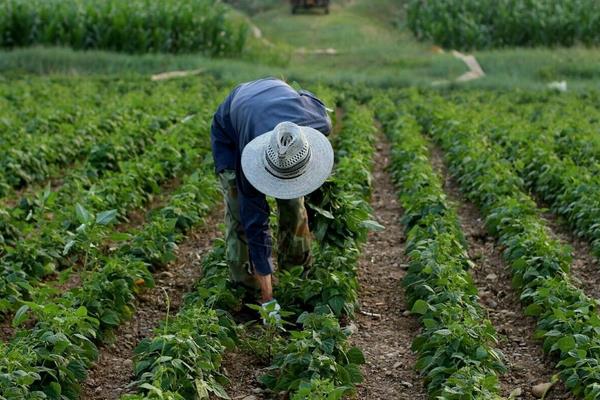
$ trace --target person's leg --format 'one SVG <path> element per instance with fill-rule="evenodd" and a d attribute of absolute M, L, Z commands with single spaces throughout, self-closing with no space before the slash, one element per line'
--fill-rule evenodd
<path fill-rule="evenodd" d="M 278 242 L 278 266 L 283 269 L 299 265 L 309 266 L 311 261 L 311 254 L 310 250 L 311 242 L 311 236 L 309 228 L 307 214 L 304 203 L 304 198 L 287 200 L 277 200 L 279 219 Z"/>
<path fill-rule="evenodd" d="M 251 271 L 247 242 L 240 217 L 235 171 L 230 170 L 226 170 L 219 174 L 219 180 L 221 185 L 221 189 L 225 200 L 225 220 L 226 230 L 225 234 L 226 250 L 226 258 L 230 271 L 231 279 L 236 282 L 252 287 L 258 287 L 254 278 L 250 273 Z"/>

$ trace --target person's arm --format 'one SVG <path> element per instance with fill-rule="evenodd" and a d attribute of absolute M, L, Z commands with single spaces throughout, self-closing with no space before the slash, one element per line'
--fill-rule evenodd
<path fill-rule="evenodd" d="M 241 221 L 246 235 L 251 261 L 255 270 L 256 277 L 261 289 L 261 302 L 263 303 L 273 299 L 271 275 L 273 271 L 272 250 L 272 241 L 269 229 L 269 217 L 270 211 L 266 198 L 263 194 L 249 195 L 239 191 L 240 215 Z"/>

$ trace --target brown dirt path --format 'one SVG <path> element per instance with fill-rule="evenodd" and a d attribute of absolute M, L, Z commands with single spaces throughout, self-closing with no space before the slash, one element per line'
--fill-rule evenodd
<path fill-rule="evenodd" d="M 249 349 L 242 349 L 238 348 L 233 351 L 229 351 L 225 353 L 222 365 L 224 374 L 229 378 L 230 384 L 225 388 L 229 396 L 234 400 L 260 400 L 269 399 L 272 397 L 263 389 L 257 379 L 266 372 L 265 369 L 271 364 L 261 359 Z"/>
<path fill-rule="evenodd" d="M 481 305 L 487 310 L 489 318 L 498 332 L 500 341 L 497 347 L 505 354 L 508 371 L 500 377 L 503 396 L 509 396 L 512 391 L 520 389 L 522 394 L 515 398 L 527 400 L 536 398 L 532 392 L 532 387 L 537 384 L 551 381 L 552 376 L 558 372 L 553 367 L 555 363 L 544 354 L 540 342 L 533 339 L 536 324 L 533 318 L 524 316 L 523 309 L 516 290 L 512 288 L 510 268 L 503 261 L 500 248 L 496 244 L 495 240 L 487 234 L 481 214 L 475 205 L 464 198 L 455 180 L 451 178 L 444 164 L 442 153 L 439 148 L 433 147 L 431 153 L 431 162 L 444 178 L 444 188 L 449 198 L 456 206 L 461 226 L 468 243 L 469 256 L 477 266 L 470 271 L 478 289 Z M 560 381 L 547 395 L 546 400 L 575 399 Z"/>
<path fill-rule="evenodd" d="M 91 368 L 87 379 L 82 385 L 82 393 L 80 398 L 84 400 L 101 400 L 118 399 L 120 395 L 129 392 L 127 387 L 133 379 L 133 352 L 137 344 L 144 338 L 152 336 L 154 328 L 158 327 L 165 318 L 168 311 L 171 315 L 175 314 L 182 303 L 183 295 L 191 290 L 201 274 L 200 262 L 203 256 L 209 252 L 212 247 L 212 241 L 221 235 L 219 226 L 222 216 L 222 206 L 216 208 L 207 218 L 201 227 L 189 233 L 186 239 L 179 247 L 177 251 L 177 259 L 165 269 L 155 274 L 156 287 L 142 294 L 137 300 L 135 313 L 131 320 L 122 325 L 114 332 L 115 338 L 112 344 L 101 347 L 99 359 Z"/>
<path fill-rule="evenodd" d="M 408 313 L 403 290 L 400 284 L 405 274 L 405 270 L 408 260 L 404 253 L 404 243 L 405 239 L 400 221 L 403 212 L 398 202 L 395 190 L 389 172 L 385 169 L 389 166 L 390 145 L 380 134 L 377 146 L 377 154 L 375 161 L 372 201 L 374 216 L 386 229 L 381 232 L 370 232 L 368 241 L 365 245 L 359 263 L 359 281 L 360 289 L 359 298 L 361 309 L 356 318 L 357 331 L 351 338 L 351 343 L 363 350 L 366 360 L 363 370 L 365 380 L 358 388 L 357 398 L 372 400 L 405 399 L 418 400 L 428 398 L 421 379 L 414 370 L 416 356 L 411 350 L 412 341 L 419 331 L 418 321 Z M 381 315 L 380 317 L 366 315 L 366 313 Z"/>

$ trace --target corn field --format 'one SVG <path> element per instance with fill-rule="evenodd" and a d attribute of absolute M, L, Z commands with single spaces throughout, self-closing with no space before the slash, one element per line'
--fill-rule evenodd
<path fill-rule="evenodd" d="M 240 54 L 246 42 L 247 26 L 239 21 L 232 21 L 228 15 L 229 7 L 216 0 L 163 0 L 159 1 L 143 0 L 122 1 L 118 0 L 95 1 L 91 0 L 7 0 L 0 3 L 0 46 L 9 48 L 36 45 L 58 45 L 69 46 L 75 49 L 100 49 L 131 53 L 154 52 L 182 53 L 201 52 L 213 56 L 234 56 Z"/>

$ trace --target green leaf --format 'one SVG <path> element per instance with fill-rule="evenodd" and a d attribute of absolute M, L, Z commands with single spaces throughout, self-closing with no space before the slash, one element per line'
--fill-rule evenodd
<path fill-rule="evenodd" d="M 360 226 L 367 228 L 370 231 L 379 232 L 385 230 L 385 227 L 374 220 L 365 220 L 360 223 Z"/>
<path fill-rule="evenodd" d="M 542 307 L 537 304 L 531 304 L 525 308 L 525 313 L 528 316 L 536 316 L 540 315 L 542 311 Z"/>
<path fill-rule="evenodd" d="M 101 212 L 96 216 L 96 224 L 101 225 L 107 225 L 115 220 L 117 215 L 117 211 L 118 210 L 114 209 L 113 210 L 109 210 Z"/>
<path fill-rule="evenodd" d="M 87 370 L 84 364 L 80 361 L 73 361 L 69 363 L 67 367 L 76 378 L 79 381 L 83 380 L 86 376 Z"/>
<path fill-rule="evenodd" d="M 115 311 L 109 310 L 110 311 L 106 311 L 101 317 L 100 320 L 107 325 L 114 326 L 118 326 L 120 322 L 120 319 L 118 315 Z"/>
<path fill-rule="evenodd" d="M 335 219 L 333 214 L 330 212 L 312 204 L 310 204 L 310 207 L 318 213 L 326 218 L 331 219 Z"/>
<path fill-rule="evenodd" d="M 363 377 L 359 367 L 355 364 L 351 364 L 346 366 L 346 369 L 349 375 L 350 379 L 353 384 L 355 384 L 359 383 L 363 381 Z"/>
<path fill-rule="evenodd" d="M 13 327 L 17 327 L 19 325 L 27 319 L 28 315 L 27 313 L 30 309 L 28 305 L 22 305 L 16 312 L 13 318 L 12 323 Z"/>
<path fill-rule="evenodd" d="M 476 349 L 476 353 L 475 358 L 478 360 L 483 360 L 487 358 L 488 354 L 488 352 L 485 347 L 481 346 L 480 346 Z"/>
<path fill-rule="evenodd" d="M 347 352 L 347 356 L 350 363 L 359 364 L 363 364 L 365 363 L 365 359 L 363 354 L 361 350 L 357 347 L 353 347 Z"/>
<path fill-rule="evenodd" d="M 75 208 L 76 214 L 78 219 L 81 224 L 89 224 L 92 220 L 92 216 L 80 203 L 76 203 Z"/>
<path fill-rule="evenodd" d="M 62 389 L 60 384 L 56 382 L 50 382 L 49 386 L 49 390 L 53 398 L 61 398 L 61 395 Z"/>
<path fill-rule="evenodd" d="M 195 380 L 196 392 L 198 399 L 203 400 L 208 400 L 209 398 L 209 391 L 208 393 L 209 386 L 208 384 L 205 380 L 198 378 Z"/>
<path fill-rule="evenodd" d="M 63 249 L 62 255 L 65 256 L 69 253 L 70 249 L 76 244 L 76 240 L 69 240 L 65 245 Z"/>
<path fill-rule="evenodd" d="M 329 299 L 328 303 L 336 315 L 340 315 L 345 304 L 345 302 L 343 298 L 339 296 L 336 296 Z"/>
<path fill-rule="evenodd" d="M 217 397 L 224 399 L 230 399 L 229 395 L 228 395 L 223 387 L 219 384 L 215 382 L 216 383 L 213 383 L 211 390 Z"/>
<path fill-rule="evenodd" d="M 130 239 L 131 239 L 131 234 L 129 234 L 125 232 L 112 232 L 109 237 L 111 241 L 119 242 L 126 241 Z"/>
<path fill-rule="evenodd" d="M 414 304 L 412 308 L 411 312 L 417 314 L 422 315 L 426 314 L 429 310 L 429 306 L 428 303 L 423 300 L 419 299 Z"/>
<path fill-rule="evenodd" d="M 81 306 L 77 308 L 78 309 L 74 312 L 74 316 L 79 317 L 77 318 L 82 318 L 86 316 L 87 316 L 87 311 L 86 307 L 82 306 Z"/>
<path fill-rule="evenodd" d="M 332 338 L 328 338 L 330 339 L 323 340 L 321 344 L 321 348 L 322 348 L 325 354 L 332 354 L 335 348 L 335 342 Z"/>
<path fill-rule="evenodd" d="M 561 338 L 557 341 L 553 347 L 556 348 L 560 349 L 562 353 L 567 353 L 572 350 L 576 347 L 576 343 L 574 338 L 572 337 L 574 336 L 566 336 Z"/>

